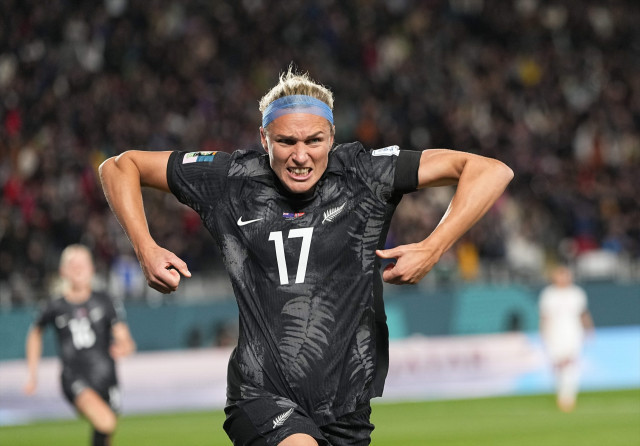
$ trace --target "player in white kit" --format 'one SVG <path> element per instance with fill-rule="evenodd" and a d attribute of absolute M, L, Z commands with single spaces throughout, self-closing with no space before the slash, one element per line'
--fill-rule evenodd
<path fill-rule="evenodd" d="M 575 407 L 579 384 L 579 359 L 585 334 L 593 330 L 593 322 L 587 307 L 587 296 L 584 290 L 573 283 L 573 276 L 568 267 L 561 266 L 554 269 L 551 274 L 551 283 L 541 291 L 539 303 L 540 315 L 540 329 L 542 338 L 556 375 L 556 385 L 557 405 L 562 411 L 571 412 Z"/>

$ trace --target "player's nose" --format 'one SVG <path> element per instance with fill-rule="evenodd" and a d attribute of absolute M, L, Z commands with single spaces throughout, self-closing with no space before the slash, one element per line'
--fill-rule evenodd
<path fill-rule="evenodd" d="M 309 157 L 306 145 L 301 141 L 296 143 L 293 147 L 292 154 L 292 159 L 295 163 L 302 164 L 307 161 Z"/>

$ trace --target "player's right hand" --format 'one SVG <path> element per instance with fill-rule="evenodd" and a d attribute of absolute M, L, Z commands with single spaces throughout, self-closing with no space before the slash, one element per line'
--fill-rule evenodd
<path fill-rule="evenodd" d="M 142 270 L 149 286 L 154 289 L 162 293 L 167 294 L 177 290 L 180 282 L 181 276 L 192 277 L 185 262 L 173 253 L 157 245 L 139 251 L 139 259 Z"/>

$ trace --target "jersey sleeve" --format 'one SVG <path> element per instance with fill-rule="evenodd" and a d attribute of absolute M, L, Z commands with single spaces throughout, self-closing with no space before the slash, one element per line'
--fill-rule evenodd
<path fill-rule="evenodd" d="M 582 313 L 586 312 L 588 309 L 588 298 L 586 293 L 583 288 L 578 288 L 578 303 L 581 314 Z"/>
<path fill-rule="evenodd" d="M 386 202 L 394 200 L 403 194 L 417 190 L 418 184 L 418 171 L 420 163 L 421 151 L 401 150 L 397 145 L 369 151 L 364 150 L 359 152 L 356 157 L 356 164 L 358 171 L 374 193 L 379 199 Z"/>
<path fill-rule="evenodd" d="M 223 152 L 182 152 L 176 151 L 171 154 L 167 166 L 167 179 L 170 190 L 180 202 L 194 209 L 199 213 L 206 207 L 211 206 L 215 203 L 217 198 L 226 187 L 226 180 L 230 162 L 230 154 Z"/>
<path fill-rule="evenodd" d="M 54 306 L 52 301 L 48 301 L 40 307 L 32 326 L 36 326 L 40 328 L 43 328 L 54 321 L 56 315 L 55 314 Z"/>
<path fill-rule="evenodd" d="M 110 305 L 110 309 L 111 325 L 115 325 L 117 323 L 122 322 L 126 322 L 126 312 L 122 300 L 118 298 L 109 298 Z"/>
<path fill-rule="evenodd" d="M 539 314 L 543 315 L 549 312 L 549 304 L 550 306 L 549 297 L 549 293 L 547 288 L 545 288 L 541 291 L 538 304 Z"/>

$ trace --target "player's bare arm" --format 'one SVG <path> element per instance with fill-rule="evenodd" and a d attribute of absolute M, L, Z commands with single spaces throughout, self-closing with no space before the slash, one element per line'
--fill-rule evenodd
<path fill-rule="evenodd" d="M 585 310 L 581 315 L 581 322 L 586 334 L 586 335 L 590 337 L 594 335 L 595 331 L 595 327 L 591 314 L 589 310 Z"/>
<path fill-rule="evenodd" d="M 28 333 L 25 347 L 28 372 L 28 376 L 23 391 L 28 395 L 35 393 L 37 386 L 37 380 L 38 368 L 42 352 L 43 341 L 42 340 L 42 329 L 37 326 L 33 326 Z"/>
<path fill-rule="evenodd" d="M 486 213 L 503 192 L 513 177 L 513 171 L 503 163 L 497 160 L 468 153 L 442 149 L 433 149 L 422 152 L 418 176 L 418 188 L 452 185 L 457 185 L 457 190 L 445 214 L 436 228 L 425 240 L 417 243 L 399 246 L 388 250 L 378 250 L 377 255 L 383 258 L 396 258 L 396 262 L 388 265 L 383 273 L 383 278 L 386 282 L 396 284 L 414 284 L 420 281 L 433 267 L 439 260 L 443 253 L 447 250 Z"/>
<path fill-rule="evenodd" d="M 181 274 L 187 277 L 191 276 L 186 263 L 171 252 L 157 245 L 150 234 L 142 201 L 142 186 L 151 187 L 169 193 L 166 171 L 168 160 L 171 152 L 157 152 L 127 151 L 118 156 L 107 159 L 100 167 L 100 177 L 106 198 L 110 206 L 131 242 L 149 286 L 163 293 L 169 293 L 176 290 L 180 281 Z"/>
<path fill-rule="evenodd" d="M 112 326 L 112 335 L 113 339 L 110 350 L 111 356 L 115 359 L 121 358 L 129 355 L 135 352 L 136 348 L 136 345 L 131 335 L 127 324 L 123 322 L 118 322 Z"/>

